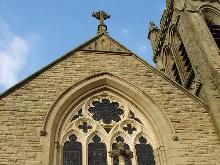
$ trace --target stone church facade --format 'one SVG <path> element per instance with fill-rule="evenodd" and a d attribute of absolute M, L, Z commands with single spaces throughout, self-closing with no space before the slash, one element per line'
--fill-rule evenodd
<path fill-rule="evenodd" d="M 102 11 L 93 13 L 94 17 L 100 20 L 97 36 L 71 51 L 14 86 L 0 95 L 0 165 L 112 165 L 189 165 L 193 164 L 206 165 L 220 164 L 220 84 L 220 56 L 219 52 L 220 40 L 220 3 L 216 0 L 168 0 L 166 9 L 162 17 L 160 28 L 151 22 L 148 36 L 151 41 L 154 54 L 154 60 L 158 68 L 152 66 L 110 36 L 107 32 L 107 27 L 103 21 L 111 16 Z"/>

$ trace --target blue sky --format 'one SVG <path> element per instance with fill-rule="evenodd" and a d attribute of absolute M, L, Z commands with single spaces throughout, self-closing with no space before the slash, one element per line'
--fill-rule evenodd
<path fill-rule="evenodd" d="M 98 21 L 91 16 L 92 12 L 96 11 L 103 10 L 112 15 L 106 22 L 109 34 L 115 39 L 133 51 L 153 65 L 152 58 L 152 52 L 150 44 L 147 37 L 148 27 L 149 22 L 153 20 L 158 26 L 163 11 L 165 8 L 165 0 L 140 0 L 136 1 L 126 0 L 65 0 L 61 1 L 55 0 L 18 0 L 0 0 L 0 92 L 2 92 L 10 87 L 59 57 L 70 50 L 78 46 L 96 35 Z"/>

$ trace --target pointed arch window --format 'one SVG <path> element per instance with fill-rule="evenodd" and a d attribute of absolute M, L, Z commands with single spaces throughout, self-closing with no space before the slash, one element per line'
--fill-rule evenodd
<path fill-rule="evenodd" d="M 155 165 L 155 163 L 153 151 L 152 146 L 149 144 L 147 144 L 147 139 L 142 136 L 143 137 L 140 137 L 138 141 L 139 141 L 139 144 L 136 144 L 135 146 L 137 158 L 137 160 L 139 163 L 139 165 Z"/>
<path fill-rule="evenodd" d="M 207 25 L 210 32 L 211 32 L 212 36 L 215 41 L 217 46 L 218 46 L 218 49 L 220 49 L 220 12 L 215 9 L 210 7 L 211 8 L 206 8 L 202 9 L 202 14 Z"/>
<path fill-rule="evenodd" d="M 92 139 L 93 142 L 88 145 L 88 161 L 89 159 L 88 164 L 91 165 L 107 165 L 107 153 L 106 144 L 101 142 L 101 138 L 97 135 L 95 135 Z"/>
<path fill-rule="evenodd" d="M 111 158 L 108 152 L 117 149 L 116 145 L 120 142 L 122 142 L 126 150 L 133 153 L 133 158 L 124 157 L 123 159 L 126 165 L 143 165 L 151 163 L 153 165 L 155 164 L 153 145 L 147 142 L 147 136 L 151 136 L 143 124 L 143 122 L 135 113 L 135 108 L 120 98 L 114 95 L 101 92 L 85 100 L 84 102 L 74 109 L 65 123 L 63 133 L 63 145 L 61 151 L 62 153 L 63 165 L 106 165 L 110 164 L 117 165 L 119 164 L 119 157 Z"/>
<path fill-rule="evenodd" d="M 220 50 L 220 25 L 218 25 L 212 22 L 207 22 L 208 27 L 217 45 Z"/>
<path fill-rule="evenodd" d="M 191 62 L 191 60 L 187 53 L 186 49 L 178 30 L 176 26 L 176 25 L 172 27 L 170 31 L 171 31 L 170 35 L 172 36 L 171 39 L 171 44 L 164 49 L 164 59 L 163 57 L 165 63 L 167 63 L 166 60 L 172 62 L 169 62 L 167 68 L 171 67 L 172 68 L 171 73 L 173 73 L 170 77 L 172 78 L 178 83 L 184 87 L 192 93 L 198 96 L 200 95 L 201 88 L 202 86 L 201 81 L 199 76 L 195 74 L 193 66 Z"/>
<path fill-rule="evenodd" d="M 64 149 L 63 156 L 63 165 L 82 165 L 82 144 L 79 142 L 77 142 L 77 138 L 75 134 L 73 134 L 69 136 L 69 141 L 66 141 L 64 144 L 63 151 Z"/>

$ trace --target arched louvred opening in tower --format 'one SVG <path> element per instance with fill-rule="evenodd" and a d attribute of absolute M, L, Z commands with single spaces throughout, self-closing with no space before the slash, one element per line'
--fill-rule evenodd
<path fill-rule="evenodd" d="M 182 83 L 178 68 L 177 67 L 176 63 L 174 59 L 173 54 L 170 49 L 171 48 L 166 48 L 164 52 L 164 54 L 162 59 L 163 63 L 162 61 L 165 70 L 165 74 L 169 77 L 174 80 L 181 85 L 182 85 Z"/>
<path fill-rule="evenodd" d="M 213 8 L 209 7 L 208 8 L 204 8 L 202 11 L 202 14 L 207 25 L 216 43 L 216 44 L 220 50 L 220 12 Z"/>
<path fill-rule="evenodd" d="M 136 144 L 135 146 L 137 159 L 138 165 L 155 165 L 154 154 L 153 155 L 153 150 L 150 144 L 147 144 L 147 139 L 142 136 L 142 137 L 139 138 L 139 144 Z"/>
<path fill-rule="evenodd" d="M 116 145 L 118 145 L 116 144 L 120 142 L 124 143 L 124 146 L 126 150 L 130 150 L 130 149 L 129 145 L 125 143 L 124 138 L 120 136 L 119 136 L 114 140 L 117 142 L 112 144 L 112 149 L 115 150 L 117 149 Z M 125 165 L 132 165 L 132 163 L 131 159 L 126 159 L 125 157 Z M 117 159 L 113 159 L 113 165 L 119 165 L 119 160 Z"/>
<path fill-rule="evenodd" d="M 190 89 L 193 81 L 195 77 L 195 73 L 194 72 L 189 58 L 185 49 L 183 42 L 181 40 L 181 45 L 180 43 L 179 49 L 180 55 L 182 59 L 183 69 L 185 80 L 184 87 L 188 89 Z"/>
<path fill-rule="evenodd" d="M 69 138 L 70 141 L 68 141 L 64 143 L 63 154 L 63 165 L 82 165 L 82 144 L 79 142 L 77 142 L 77 138 L 76 135 L 72 134 L 74 135 L 70 135 Z"/>
<path fill-rule="evenodd" d="M 101 138 L 97 135 L 96 135 L 92 138 L 93 142 L 88 145 L 88 165 L 107 165 L 107 151 L 106 146 L 105 144 L 101 142 Z"/>
<path fill-rule="evenodd" d="M 176 81 L 178 82 L 183 86 L 191 92 L 196 95 L 199 96 L 201 89 L 201 81 L 199 76 L 198 75 L 196 76 L 192 66 L 192 64 L 188 55 L 186 51 L 186 49 L 179 33 L 175 26 L 171 31 L 171 38 L 172 42 L 171 46 L 175 62 L 172 69 L 174 70 L 175 80 Z M 177 68 L 179 72 L 177 74 Z M 180 79 L 181 79 L 181 83 L 180 83 Z"/>
<path fill-rule="evenodd" d="M 220 50 L 220 26 L 215 24 L 212 22 L 207 22 L 208 27 L 217 45 Z"/>
<path fill-rule="evenodd" d="M 173 74 L 173 78 L 174 76 L 175 81 L 181 85 L 182 85 L 182 84 L 179 72 L 177 67 L 176 64 L 173 64 L 172 68 Z"/>

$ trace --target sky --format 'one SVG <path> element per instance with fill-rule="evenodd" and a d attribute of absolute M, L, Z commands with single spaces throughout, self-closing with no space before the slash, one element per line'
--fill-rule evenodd
<path fill-rule="evenodd" d="M 152 58 L 153 58 L 151 46 L 147 37 L 149 24 L 150 21 L 154 21 L 158 26 L 164 9 L 165 9 L 165 0 L 139 0 L 135 1 L 131 0 L 63 0 L 61 1 L 55 0 L 0 0 L 0 93 L 3 92 L 28 76 L 32 74 L 61 56 L 67 52 L 75 48 L 96 35 L 98 23 L 100 22 L 91 16 L 94 11 L 104 10 L 112 17 L 105 22 L 108 27 L 108 31 L 111 36 L 151 64 L 154 65 Z"/>

